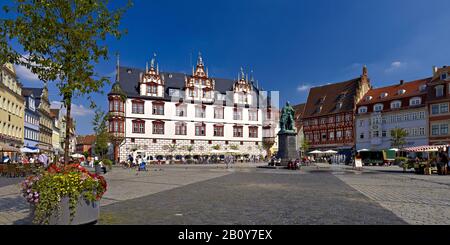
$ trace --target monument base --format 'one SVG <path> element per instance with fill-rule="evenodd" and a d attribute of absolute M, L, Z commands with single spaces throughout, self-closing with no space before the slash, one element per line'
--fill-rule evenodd
<path fill-rule="evenodd" d="M 278 135 L 278 145 L 279 143 L 277 158 L 281 158 L 281 166 L 287 166 L 289 162 L 290 161 L 294 161 L 299 158 L 297 143 L 297 134 L 294 132 L 280 132 Z"/>

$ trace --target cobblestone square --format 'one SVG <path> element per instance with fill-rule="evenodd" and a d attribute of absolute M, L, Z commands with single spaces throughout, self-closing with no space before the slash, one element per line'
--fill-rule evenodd
<path fill-rule="evenodd" d="M 187 165 L 153 166 L 146 172 L 117 168 L 105 175 L 109 185 L 108 190 L 101 202 L 100 225 L 115 224 L 193 225 L 210 224 L 240 224 L 245 225 L 268 224 L 354 224 L 358 225 L 381 224 L 385 225 L 402 224 L 450 224 L 450 178 L 446 176 L 423 176 L 410 173 L 402 173 L 398 167 L 383 168 L 367 167 L 360 172 L 344 166 L 327 166 L 304 167 L 301 171 L 296 171 L 256 168 L 257 164 L 239 164 L 227 169 L 222 165 Z M 0 224 L 30 224 L 29 213 L 29 206 L 19 194 L 19 182 L 23 179 L 9 179 L 2 177 L 0 181 Z"/>

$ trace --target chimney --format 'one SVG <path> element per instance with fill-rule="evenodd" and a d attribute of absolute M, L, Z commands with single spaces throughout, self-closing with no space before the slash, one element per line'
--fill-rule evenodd
<path fill-rule="evenodd" d="M 403 85 L 404 84 L 404 80 L 400 80 L 400 85 Z"/>
<path fill-rule="evenodd" d="M 435 66 L 433 66 L 433 76 L 436 75 L 438 68 Z"/>

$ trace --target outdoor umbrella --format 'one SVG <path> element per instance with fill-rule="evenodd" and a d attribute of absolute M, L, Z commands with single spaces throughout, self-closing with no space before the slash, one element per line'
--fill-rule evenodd
<path fill-rule="evenodd" d="M 76 158 L 83 158 L 84 156 L 84 155 L 77 153 L 76 154 L 72 154 L 71 157 Z"/>
<path fill-rule="evenodd" d="M 388 150 L 398 152 L 400 150 L 397 148 L 392 148 Z"/>
<path fill-rule="evenodd" d="M 309 154 L 322 154 L 323 152 L 318 150 L 314 150 L 316 151 L 309 152 Z"/>
<path fill-rule="evenodd" d="M 360 149 L 362 150 L 358 150 L 358 152 L 366 152 L 370 150 L 367 149 Z"/>
<path fill-rule="evenodd" d="M 324 153 L 331 154 L 335 154 L 338 152 L 333 150 L 327 150 L 329 151 L 325 151 Z"/>

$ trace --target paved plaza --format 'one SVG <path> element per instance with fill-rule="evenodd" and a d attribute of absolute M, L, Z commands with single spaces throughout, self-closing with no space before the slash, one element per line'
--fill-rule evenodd
<path fill-rule="evenodd" d="M 365 167 L 363 171 L 355 171 L 346 166 L 337 166 L 323 165 L 307 167 L 297 171 L 257 168 L 258 164 L 238 164 L 228 169 L 223 165 L 187 165 L 153 166 L 146 172 L 117 168 L 105 175 L 108 182 L 108 190 L 101 202 L 101 216 L 98 224 L 194 224 L 249 224 L 380 224 L 450 224 L 450 176 L 428 176 L 405 173 L 398 167 Z M 0 176 L 0 224 L 29 224 L 29 206 L 19 194 L 19 183 L 22 179 L 10 179 Z"/>

